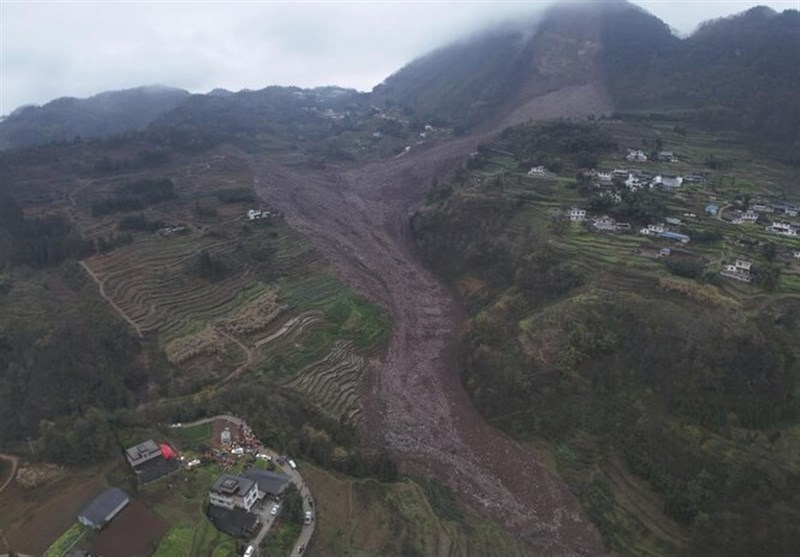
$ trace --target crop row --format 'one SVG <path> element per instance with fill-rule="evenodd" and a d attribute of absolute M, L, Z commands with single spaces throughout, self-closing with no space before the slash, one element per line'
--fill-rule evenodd
<path fill-rule="evenodd" d="M 324 411 L 338 420 L 343 416 L 352 421 L 357 421 L 360 417 L 360 410 L 357 404 L 358 396 L 362 386 L 365 363 L 364 358 L 354 352 L 352 343 L 340 340 L 335 342 L 330 352 L 321 360 L 312 364 L 300 373 L 298 377 L 290 382 L 288 386 L 303 393 Z"/>

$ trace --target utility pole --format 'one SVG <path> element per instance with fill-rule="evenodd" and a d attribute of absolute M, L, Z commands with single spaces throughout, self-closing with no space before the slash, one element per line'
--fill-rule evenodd
<path fill-rule="evenodd" d="M 34 448 L 31 437 L 28 437 L 27 439 L 29 446 L 29 448 L 32 456 L 34 453 Z"/>

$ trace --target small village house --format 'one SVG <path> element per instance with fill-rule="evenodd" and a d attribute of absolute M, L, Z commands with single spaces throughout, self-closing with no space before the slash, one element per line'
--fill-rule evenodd
<path fill-rule="evenodd" d="M 78 516 L 78 521 L 82 524 L 95 530 L 99 530 L 106 526 L 130 501 L 129 497 L 125 492 L 118 488 L 109 488 L 98 495 L 87 507 L 82 510 Z"/>

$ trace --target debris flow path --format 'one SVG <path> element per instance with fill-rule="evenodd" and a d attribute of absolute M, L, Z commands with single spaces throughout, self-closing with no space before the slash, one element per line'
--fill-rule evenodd
<path fill-rule="evenodd" d="M 410 249 L 409 212 L 421 202 L 433 178 L 445 179 L 477 145 L 479 137 L 465 137 L 438 144 L 415 147 L 403 157 L 350 168 L 308 169 L 296 164 L 296 160 L 276 156 L 251 158 L 258 193 L 285 213 L 289 224 L 308 234 L 350 287 L 390 310 L 394 330 L 387 352 L 371 365 L 368 393 L 362 398 L 365 414 L 362 424 L 365 441 L 377 448 L 386 447 L 396 458 L 403 472 L 434 478 L 446 484 L 477 511 L 527 540 L 537 552 L 553 555 L 598 555 L 604 553 L 600 536 L 564 482 L 508 436 L 488 424 L 473 405 L 461 383 L 457 363 L 457 342 L 463 314 L 452 293 L 415 258 Z"/>

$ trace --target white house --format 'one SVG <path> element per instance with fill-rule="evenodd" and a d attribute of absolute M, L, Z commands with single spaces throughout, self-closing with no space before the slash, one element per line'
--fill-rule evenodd
<path fill-rule="evenodd" d="M 223 473 L 212 486 L 209 492 L 210 504 L 228 509 L 241 508 L 249 512 L 252 507 L 258 499 L 259 493 L 257 484 L 253 480 L 239 476 L 237 476 L 227 473 Z"/>
<path fill-rule="evenodd" d="M 681 186 L 683 181 L 683 177 L 668 174 L 664 174 L 656 177 L 654 181 L 655 182 L 665 188 L 677 188 Z"/>
<path fill-rule="evenodd" d="M 628 153 L 626 156 L 626 160 L 633 162 L 644 162 L 648 160 L 646 155 L 640 150 L 628 149 Z"/>
<path fill-rule="evenodd" d="M 727 264 L 723 266 L 720 272 L 723 276 L 747 283 L 751 282 L 752 278 L 751 272 L 752 262 L 741 259 L 737 259 L 734 264 Z"/>
<path fill-rule="evenodd" d="M 751 224 L 756 223 L 759 217 L 758 213 L 751 211 L 747 211 L 742 214 L 739 218 L 744 224 Z"/>
<path fill-rule="evenodd" d="M 640 234 L 647 235 L 657 235 L 665 231 L 665 227 L 663 223 L 656 224 L 651 224 L 644 228 L 640 230 Z"/>
<path fill-rule="evenodd" d="M 567 212 L 567 216 L 571 222 L 582 222 L 586 220 L 586 212 L 584 209 L 580 209 L 573 207 Z"/>
<path fill-rule="evenodd" d="M 547 169 L 543 166 L 539 165 L 540 166 L 532 167 L 528 173 L 528 176 L 545 176 L 549 173 Z"/>
<path fill-rule="evenodd" d="M 766 230 L 782 235 L 792 237 L 797 237 L 797 229 L 788 223 L 774 222 L 771 226 L 766 228 Z"/>
<path fill-rule="evenodd" d="M 741 271 L 745 271 L 749 273 L 751 271 L 752 263 L 752 262 L 746 260 L 738 259 L 737 259 L 735 263 L 736 270 L 737 269 Z"/>
<path fill-rule="evenodd" d="M 616 231 L 616 223 L 614 219 L 608 216 L 604 215 L 593 220 L 593 226 L 596 230 L 601 231 Z"/>

